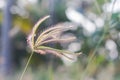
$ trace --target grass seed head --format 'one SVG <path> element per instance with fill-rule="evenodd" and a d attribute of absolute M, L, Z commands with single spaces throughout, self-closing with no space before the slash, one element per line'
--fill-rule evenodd
<path fill-rule="evenodd" d="M 76 39 L 75 37 L 70 37 L 65 39 L 61 39 L 60 36 L 63 32 L 68 30 L 73 26 L 70 26 L 66 27 L 68 26 L 65 27 L 59 24 L 58 24 L 53 27 L 51 27 L 45 30 L 40 34 L 37 36 L 36 36 L 36 32 L 41 23 L 50 17 L 51 16 L 46 16 L 44 17 L 37 22 L 34 26 L 30 35 L 28 36 L 27 41 L 29 45 L 29 46 L 32 50 L 32 51 L 42 54 L 51 53 L 55 55 L 60 57 L 63 56 L 70 59 L 73 59 L 65 55 L 66 54 L 75 55 L 73 54 L 72 53 L 72 52 L 61 50 L 53 48 L 46 46 L 42 46 L 45 44 L 53 42 L 62 42 L 67 43 L 65 42 L 70 42 Z M 34 38 L 36 37 L 36 39 Z M 77 54 L 76 56 L 78 56 Z"/>

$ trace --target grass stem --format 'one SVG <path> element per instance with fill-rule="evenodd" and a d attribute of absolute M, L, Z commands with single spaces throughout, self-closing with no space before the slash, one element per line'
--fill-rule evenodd
<path fill-rule="evenodd" d="M 115 4 L 117 0 L 114 0 L 111 11 L 110 15 L 107 15 L 106 19 L 107 17 L 106 21 L 107 20 L 106 26 L 105 24 L 103 31 L 104 30 L 103 34 L 102 35 L 95 48 L 91 56 L 89 57 L 87 66 L 86 67 L 82 75 L 81 76 L 81 80 L 83 80 L 83 78 L 84 78 L 86 74 L 90 64 L 94 58 L 95 54 L 96 53 L 98 48 L 102 42 L 105 37 L 106 33 L 107 32 L 109 28 L 108 27 L 110 26 L 110 22 L 112 15 L 114 7 Z M 98 4 L 97 7 L 98 8 L 99 8 Z M 100 12 L 100 8 L 98 11 Z M 96 0 L 95 5 L 97 2 Z"/>
<path fill-rule="evenodd" d="M 28 60 L 22 73 L 19 79 L 17 80 L 22 80 L 25 73 L 27 69 L 31 59 L 34 53 L 33 50 Z"/>

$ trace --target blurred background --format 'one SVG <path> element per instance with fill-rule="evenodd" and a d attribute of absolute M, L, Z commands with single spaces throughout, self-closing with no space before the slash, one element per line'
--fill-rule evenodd
<path fill-rule="evenodd" d="M 21 75 L 24 68 L 31 53 L 31 51 L 28 46 L 26 39 L 35 23 L 41 18 L 47 15 L 52 16 L 40 26 L 40 31 L 44 31 L 47 28 L 53 25 L 60 23 L 63 27 L 70 26 L 74 26 L 61 37 L 67 38 L 65 37 L 74 36 L 78 39 L 72 42 L 64 44 L 60 43 L 53 44 L 53 43 L 47 45 L 56 48 L 61 49 L 68 50 L 72 52 L 82 52 L 82 54 L 76 58 L 76 61 L 71 61 L 64 58 L 59 58 L 51 54 L 43 55 L 35 53 L 32 58 L 25 74 L 24 75 L 23 80 L 120 80 L 120 62 L 119 64 L 120 58 L 120 15 L 120 0 L 0 0 L 0 80 L 18 80 L 19 76 Z"/>

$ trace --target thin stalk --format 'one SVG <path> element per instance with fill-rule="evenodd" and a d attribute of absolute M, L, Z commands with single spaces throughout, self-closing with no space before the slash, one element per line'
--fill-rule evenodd
<path fill-rule="evenodd" d="M 25 73 L 27 69 L 31 59 L 34 53 L 33 50 L 28 60 L 22 73 L 19 79 L 17 80 L 22 80 Z"/>
<path fill-rule="evenodd" d="M 94 0 L 94 3 L 96 7 L 99 14 L 101 13 L 101 9 L 99 4 L 98 4 L 97 0 Z"/>
<path fill-rule="evenodd" d="M 95 55 L 95 53 L 96 53 L 98 48 L 105 36 L 107 31 L 108 31 L 108 26 L 110 26 L 109 21 L 111 20 L 112 14 L 114 7 L 114 6 L 116 2 L 116 0 L 115 0 L 112 6 L 111 12 L 110 15 L 107 16 L 107 21 L 108 19 L 106 26 L 105 28 L 104 26 L 104 32 L 99 41 L 98 42 L 98 43 L 95 48 L 92 55 L 90 57 L 88 61 L 88 63 L 85 69 L 85 72 L 84 70 L 82 77 L 81 75 L 81 80 L 83 80 L 84 76 L 86 73 L 89 67 L 90 63 L 90 61 L 91 63 Z"/>
<path fill-rule="evenodd" d="M 95 55 L 95 53 L 96 53 L 98 48 L 105 36 L 106 30 L 105 30 L 103 34 L 95 48 L 88 61 L 88 63 L 85 69 L 81 78 L 81 80 L 83 80 L 84 74 L 85 76 L 87 71 L 89 67 L 89 66 L 93 59 Z"/>
<path fill-rule="evenodd" d="M 114 0 L 111 11 L 110 15 L 108 15 L 108 19 L 110 22 L 111 19 L 114 7 L 115 4 L 117 0 Z M 109 23 L 109 25 L 110 25 L 110 24 Z"/>

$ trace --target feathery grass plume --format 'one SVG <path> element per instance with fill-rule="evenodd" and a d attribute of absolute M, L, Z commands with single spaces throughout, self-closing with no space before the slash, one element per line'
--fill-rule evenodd
<path fill-rule="evenodd" d="M 75 54 L 72 53 L 72 52 L 64 50 L 61 50 L 53 48 L 46 46 L 43 45 L 48 43 L 55 42 L 63 42 L 67 43 L 65 42 L 70 42 L 76 39 L 75 37 L 71 37 L 64 39 L 60 38 L 60 35 L 65 31 L 69 30 L 72 26 L 67 26 L 65 27 L 59 24 L 53 27 L 51 27 L 45 30 L 40 34 L 38 35 L 40 36 L 36 36 L 36 32 L 40 24 L 44 21 L 50 17 L 51 16 L 47 16 L 43 18 L 38 21 L 33 28 L 31 34 L 28 36 L 27 41 L 29 45 L 29 47 L 33 50 L 31 51 L 36 52 L 42 54 L 51 53 L 60 57 L 64 56 L 65 57 L 71 59 L 72 59 L 72 58 L 65 55 L 65 54 L 76 55 L 76 56 L 80 54 L 81 53 Z"/>

